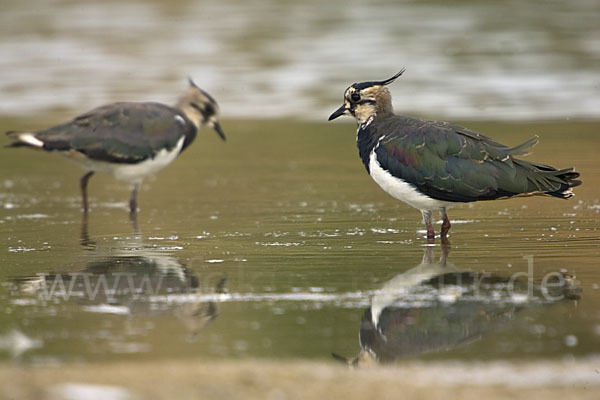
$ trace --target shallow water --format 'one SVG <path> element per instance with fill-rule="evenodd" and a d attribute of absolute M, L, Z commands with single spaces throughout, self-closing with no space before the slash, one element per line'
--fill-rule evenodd
<path fill-rule="evenodd" d="M 111 101 L 173 101 L 185 84 L 188 74 L 219 100 L 224 114 L 230 118 L 275 118 L 290 117 L 324 121 L 333 102 L 341 102 L 343 90 L 354 81 L 386 79 L 405 65 L 407 72 L 395 86 L 395 108 L 411 114 L 472 119 L 556 119 L 599 116 L 600 60 L 600 2 L 593 0 L 482 1 L 478 0 L 443 1 L 347 0 L 266 0 L 176 1 L 108 0 L 94 3 L 69 0 L 3 0 L 0 26 L 0 114 L 28 115 L 76 109 L 79 113 Z"/>
<path fill-rule="evenodd" d="M 139 199 L 141 209 L 136 221 L 130 221 L 125 207 L 129 188 L 107 176 L 96 176 L 90 181 L 91 212 L 87 221 L 82 218 L 77 184 L 83 171 L 58 157 L 24 149 L 3 149 L 0 167 L 0 358 L 36 363 L 105 360 L 137 360 L 171 358 L 232 358 L 331 359 L 331 353 L 364 361 L 369 351 L 384 363 L 407 358 L 473 360 L 531 360 L 597 356 L 600 342 L 600 196 L 597 164 L 598 122 L 529 123 L 525 124 L 481 123 L 465 124 L 510 145 L 539 133 L 540 142 L 531 158 L 561 167 L 576 166 L 584 181 L 574 199 L 528 198 L 457 206 L 448 213 L 453 223 L 449 246 L 426 246 L 419 213 L 386 195 L 368 178 L 356 154 L 353 124 L 231 120 L 223 123 L 229 142 L 223 143 L 207 129 L 175 163 L 144 183 Z M 30 121 L 15 119 L 3 123 L 13 129 L 23 129 Z"/>

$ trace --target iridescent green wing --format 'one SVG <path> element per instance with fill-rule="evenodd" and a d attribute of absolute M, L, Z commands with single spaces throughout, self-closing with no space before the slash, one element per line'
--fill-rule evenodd
<path fill-rule="evenodd" d="M 548 181 L 547 177 L 540 175 L 540 167 L 552 168 L 514 159 L 513 156 L 521 154 L 537 143 L 537 136 L 516 147 L 508 147 L 482 135 L 459 126 L 433 121 L 426 121 L 399 116 L 382 122 L 377 128 L 385 132 L 394 132 L 385 136 L 375 150 L 378 160 L 382 167 L 393 175 L 416 186 L 422 193 L 439 200 L 453 202 L 467 202 L 508 197 L 520 194 L 554 189 L 561 186 Z"/>

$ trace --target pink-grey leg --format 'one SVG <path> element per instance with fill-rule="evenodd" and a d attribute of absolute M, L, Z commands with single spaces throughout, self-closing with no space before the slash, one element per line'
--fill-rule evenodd
<path fill-rule="evenodd" d="M 451 227 L 451 225 L 450 221 L 447 216 L 445 208 L 440 209 L 440 213 L 443 219 L 441 230 L 441 235 L 442 237 L 446 237 Z"/>
<path fill-rule="evenodd" d="M 426 226 L 427 232 L 427 237 L 428 241 L 433 241 L 435 238 L 435 232 L 433 227 L 432 218 L 432 212 L 428 210 L 422 210 L 423 219 Z"/>

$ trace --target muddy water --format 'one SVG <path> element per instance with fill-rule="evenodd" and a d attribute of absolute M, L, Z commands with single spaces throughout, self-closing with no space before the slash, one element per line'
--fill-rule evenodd
<path fill-rule="evenodd" d="M 419 213 L 386 195 L 368 178 L 356 154 L 353 124 L 231 120 L 223 122 L 229 141 L 223 144 L 212 132 L 206 130 L 176 162 L 143 185 L 139 200 L 141 209 L 136 221 L 130 221 L 126 209 L 127 187 L 107 176 L 97 175 L 90 181 L 91 212 L 87 221 L 82 218 L 77 184 L 82 170 L 57 156 L 19 149 L 3 149 L 0 163 L 0 358 L 43 364 L 68 361 L 215 358 L 331 359 L 331 353 L 365 361 L 369 354 L 386 363 L 409 358 L 475 360 L 513 359 L 524 360 L 597 356 L 600 342 L 600 236 L 600 175 L 597 168 L 598 122 L 523 123 L 469 123 L 465 125 L 513 145 L 537 133 L 541 141 L 530 158 L 563 167 L 575 165 L 585 180 L 574 199 L 529 198 L 456 206 L 449 214 L 453 224 L 449 246 L 426 246 Z M 12 119 L 3 122 L 7 130 L 30 127 L 31 121 Z"/>

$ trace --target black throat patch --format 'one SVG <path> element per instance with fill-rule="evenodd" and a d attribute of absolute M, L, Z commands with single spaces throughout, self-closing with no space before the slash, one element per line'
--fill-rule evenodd
<path fill-rule="evenodd" d="M 370 120 L 365 123 L 359 125 L 357 132 L 357 146 L 359 151 L 359 155 L 368 173 L 370 174 L 370 169 L 369 165 L 370 161 L 370 154 L 371 152 L 377 144 L 379 140 L 378 136 L 374 133 L 372 125 L 371 127 L 372 120 Z"/>

